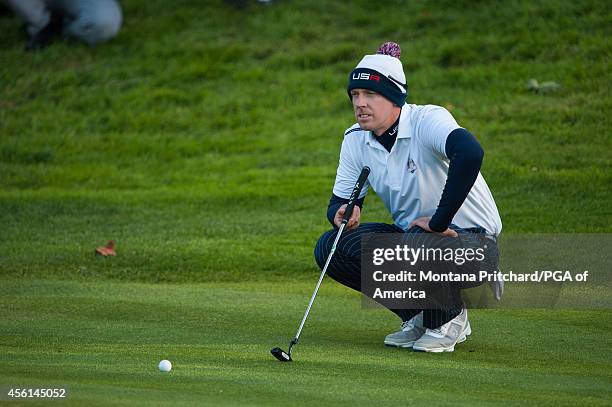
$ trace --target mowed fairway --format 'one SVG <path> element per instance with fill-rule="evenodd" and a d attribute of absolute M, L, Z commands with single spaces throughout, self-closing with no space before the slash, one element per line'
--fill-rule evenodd
<path fill-rule="evenodd" d="M 273 345 L 286 346 L 299 319 L 312 284 L 292 284 L 287 289 L 275 283 L 228 283 L 184 285 L 98 282 L 6 281 L 0 290 L 0 312 L 11 317 L 2 319 L 0 327 L 3 333 L 0 358 L 2 383 L 50 386 L 69 385 L 69 403 L 151 405 L 169 405 L 178 402 L 213 405 L 257 404 L 284 405 L 370 405 L 374 403 L 460 405 L 488 404 L 509 405 L 610 405 L 610 321 L 601 322 L 597 312 L 564 312 L 550 319 L 548 311 L 471 311 L 474 334 L 452 354 L 428 354 L 383 347 L 383 333 L 398 326 L 394 316 L 384 310 L 361 310 L 360 299 L 333 283 L 325 285 L 303 337 L 303 342 L 296 347 L 293 363 L 279 363 L 268 352 Z M 160 373 L 156 366 L 161 358 L 169 358 L 175 366 L 170 373 Z"/>
<path fill-rule="evenodd" d="M 197 405 L 611 405 L 612 396 L 612 312 L 608 310 L 523 309 L 469 311 L 474 334 L 452 354 L 424 354 L 383 347 L 383 336 L 398 329 L 400 321 L 386 310 L 363 309 L 359 296 L 326 278 L 290 364 L 278 363 L 269 353 L 270 347 L 286 347 L 298 327 L 319 273 L 311 253 L 318 237 L 330 227 L 325 218 L 344 130 L 355 122 L 345 88 L 349 73 L 361 58 L 389 39 L 400 43 L 411 103 L 445 105 L 461 125 L 475 134 L 485 151 L 482 173 L 494 194 L 507 233 L 608 233 L 612 231 L 611 47 L 611 9 L 608 1 L 495 2 L 491 1 L 390 2 L 278 0 L 266 7 L 254 1 L 237 10 L 224 1 L 123 0 L 124 26 L 115 40 L 94 48 L 63 40 L 37 53 L 24 53 L 25 38 L 18 19 L 0 15 L 0 386 L 69 386 L 69 397 L 61 404 L 110 405 L 192 404 Z M 364 205 L 362 221 L 392 222 L 380 200 L 371 192 Z M 117 243 L 117 257 L 95 257 L 94 249 L 113 238 Z M 527 88 L 529 79 L 559 84 L 555 91 L 535 93 Z M 167 375 L 156 370 L 160 359 L 171 359 L 175 368 Z"/>

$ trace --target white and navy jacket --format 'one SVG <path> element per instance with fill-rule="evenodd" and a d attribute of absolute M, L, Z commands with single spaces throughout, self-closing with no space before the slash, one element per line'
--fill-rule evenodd
<path fill-rule="evenodd" d="M 446 195 L 451 195 L 444 189 L 449 174 L 449 163 L 447 137 L 458 129 L 472 135 L 460 127 L 450 113 L 441 106 L 405 104 L 401 110 L 396 141 L 389 153 L 376 139 L 372 132 L 363 130 L 356 124 L 345 131 L 335 183 L 333 189 L 333 195 L 342 199 L 348 199 L 363 166 L 369 166 L 371 170 L 368 180 L 362 191 L 360 198 L 365 197 L 370 186 L 380 198 L 393 218 L 395 224 L 403 229 L 407 229 L 410 222 L 419 217 L 434 216 L 439 204 L 444 190 Z M 487 184 L 478 170 L 480 166 L 480 161 L 474 172 L 473 186 L 469 183 L 465 191 L 467 195 L 452 212 L 448 221 L 462 228 L 482 227 L 490 234 L 497 236 L 501 232 L 502 224 L 495 202 Z M 475 139 L 476 146 L 480 147 Z"/>

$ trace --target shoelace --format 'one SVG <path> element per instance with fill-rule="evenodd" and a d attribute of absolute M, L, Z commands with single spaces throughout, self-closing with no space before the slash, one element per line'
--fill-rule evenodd
<path fill-rule="evenodd" d="M 415 326 L 412 319 L 411 320 L 405 321 L 402 323 L 401 328 L 402 331 L 407 331 L 413 329 Z"/>
<path fill-rule="evenodd" d="M 446 335 L 450 326 L 450 322 L 447 323 L 443 325 L 438 328 L 432 329 L 428 328 L 427 331 L 427 333 L 431 333 L 435 335 L 443 336 L 447 336 Z"/>
<path fill-rule="evenodd" d="M 446 336 L 452 323 L 454 319 L 450 321 L 443 325 L 438 328 L 432 329 L 428 328 L 426 332 L 428 334 L 432 334 L 433 336 L 437 336 L 441 337 Z M 461 314 L 460 315 L 467 311 L 463 310 Z M 455 319 L 458 318 L 457 316 Z"/>

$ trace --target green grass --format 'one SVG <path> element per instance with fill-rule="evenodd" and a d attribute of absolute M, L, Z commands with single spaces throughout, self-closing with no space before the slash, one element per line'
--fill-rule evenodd
<path fill-rule="evenodd" d="M 475 333 L 452 354 L 427 354 L 382 347 L 383 334 L 397 326 L 396 318 L 384 310 L 361 310 L 359 296 L 334 283 L 324 285 L 300 344 L 295 347 L 293 364 L 280 364 L 267 353 L 274 344 L 286 348 L 313 284 L 302 283 L 285 286 L 273 282 L 178 285 L 156 285 L 147 283 L 22 281 L 10 280 L 0 288 L 0 310 L 11 317 L 0 322 L 4 334 L 0 350 L 0 382 L 24 385 L 69 385 L 69 405 L 97 404 L 170 405 L 179 402 L 198 404 L 337 405 L 400 404 L 469 405 L 480 404 L 503 405 L 607 405 L 612 395 L 609 346 L 610 317 L 602 321 L 599 312 L 566 311 L 551 319 L 548 311 L 506 311 L 480 310 L 469 313 Z M 165 357 L 175 364 L 170 374 L 158 373 L 156 364 Z M 567 335 L 568 331 L 579 331 L 581 335 Z"/>
<path fill-rule="evenodd" d="M 461 124 L 475 134 L 486 151 L 482 172 L 494 195 L 507 233 L 608 233 L 612 230 L 611 193 L 612 178 L 610 5 L 604 1 L 503 2 L 483 1 L 402 2 L 278 1 L 266 8 L 253 2 L 238 11 L 219 1 L 204 2 L 123 0 L 125 22 L 119 37 L 94 49 L 65 40 L 37 53 L 23 53 L 24 37 L 18 19 L 0 16 L 0 243 L 0 359 L 3 363 L 0 383 L 69 384 L 73 403 L 116 404 L 205 400 L 212 404 L 365 404 L 413 401 L 417 404 L 605 404 L 610 398 L 610 311 L 473 311 L 474 336 L 451 355 L 425 355 L 382 348 L 381 339 L 398 324 L 390 312 L 361 310 L 356 296 L 326 280 L 293 365 L 273 363 L 267 349 L 284 344 L 294 333 L 318 273 L 311 254 L 317 237 L 329 227 L 325 217 L 343 131 L 354 122 L 345 89 L 347 76 L 361 57 L 389 39 L 400 43 L 412 103 L 446 105 Z M 391 221 L 378 197 L 369 196 L 363 214 L 364 221 Z M 544 95 L 526 90 L 529 78 L 560 83 L 559 91 Z M 115 238 L 117 258 L 94 258 L 93 249 Z M 163 356 L 174 360 L 176 368 L 170 375 L 159 375 L 154 366 Z"/>

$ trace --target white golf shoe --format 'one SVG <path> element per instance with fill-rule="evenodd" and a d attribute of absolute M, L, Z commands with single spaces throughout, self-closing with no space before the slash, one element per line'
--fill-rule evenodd
<path fill-rule="evenodd" d="M 418 351 L 431 352 L 453 352 L 456 344 L 464 342 L 471 333 L 471 329 L 467 315 L 467 310 L 463 309 L 459 315 L 450 321 L 436 329 L 426 329 L 425 333 L 417 340 L 413 344 L 413 349 Z"/>

